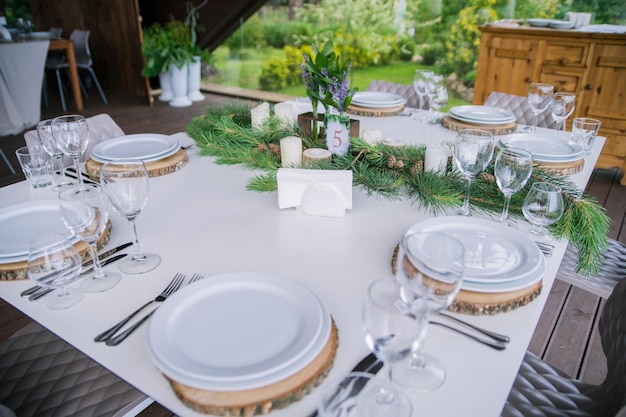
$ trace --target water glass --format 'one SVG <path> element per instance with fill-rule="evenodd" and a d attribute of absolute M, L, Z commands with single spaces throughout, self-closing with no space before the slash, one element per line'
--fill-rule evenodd
<path fill-rule="evenodd" d="M 569 93 L 557 92 L 552 97 L 551 106 L 551 110 L 553 118 L 557 123 L 556 131 L 565 130 L 565 121 L 573 112 L 575 108 L 576 101 L 576 97 L 573 93 Z"/>
<path fill-rule="evenodd" d="M 50 156 L 54 158 L 56 166 L 54 170 L 59 172 L 59 175 L 54 177 L 53 186 L 52 191 L 58 191 L 65 186 L 74 184 L 75 183 L 66 177 L 63 165 L 63 152 L 58 146 L 52 131 L 52 119 L 41 120 L 37 125 L 37 134 L 42 147 Z"/>
<path fill-rule="evenodd" d="M 82 185 L 83 181 L 80 169 L 79 157 L 86 151 L 89 140 L 89 129 L 86 118 L 81 115 L 65 115 L 57 117 L 52 120 L 52 132 L 57 145 L 62 152 L 73 160 L 78 179 L 78 183 Z"/>
<path fill-rule="evenodd" d="M 494 150 L 494 143 L 493 134 L 489 131 L 478 129 L 460 129 L 457 133 L 456 140 L 453 147 L 453 153 L 456 164 L 462 174 L 467 180 L 467 187 L 464 202 L 461 210 L 457 214 L 467 216 L 471 216 L 469 202 L 472 180 L 483 170 L 487 167 L 492 158 Z"/>
<path fill-rule="evenodd" d="M 55 290 L 52 294 L 45 298 L 45 306 L 54 310 L 72 307 L 83 299 L 83 291 L 79 288 L 68 288 L 67 286 L 79 278 L 82 265 L 82 258 L 74 246 L 63 235 L 51 233 L 39 237 L 30 242 L 27 273 L 30 279 L 34 280 L 41 287 Z"/>
<path fill-rule="evenodd" d="M 582 146 L 586 153 L 588 155 L 598 133 L 601 125 L 601 121 L 589 118 L 574 118 L 572 126 L 572 141 Z"/>
<path fill-rule="evenodd" d="M 434 72 L 430 70 L 415 70 L 413 80 L 413 86 L 419 98 L 419 105 L 417 111 L 416 121 L 423 122 L 423 110 L 427 109 L 427 105 L 426 100 L 428 90 L 428 84 L 433 76 L 434 76 Z"/>
<path fill-rule="evenodd" d="M 50 186 L 53 181 L 53 164 L 50 155 L 46 152 L 42 146 L 39 145 L 23 146 L 15 151 L 18 161 L 25 176 L 31 187 L 36 189 Z"/>
<path fill-rule="evenodd" d="M 511 196 L 522 189 L 530 177 L 533 169 L 533 164 L 532 155 L 526 150 L 514 148 L 506 148 L 499 151 L 494 164 L 494 172 L 497 185 L 504 195 L 505 199 L 502 213 L 500 219 L 500 223 L 508 226 L 512 226 L 508 220 L 508 214 Z"/>
<path fill-rule="evenodd" d="M 529 222 L 534 225 L 530 232 L 535 235 L 537 240 L 547 242 L 553 240 L 553 236 L 546 232 L 545 227 L 554 224 L 562 217 L 564 210 L 564 204 L 561 187 L 545 182 L 535 182 L 532 186 L 523 203 L 522 210 L 524 215 Z"/>
<path fill-rule="evenodd" d="M 532 83 L 528 92 L 528 103 L 533 113 L 533 117 L 532 126 L 530 130 L 531 132 L 535 132 L 539 114 L 543 113 L 550 105 L 552 100 L 552 96 L 554 92 L 554 88 L 551 84 L 537 83 Z"/>

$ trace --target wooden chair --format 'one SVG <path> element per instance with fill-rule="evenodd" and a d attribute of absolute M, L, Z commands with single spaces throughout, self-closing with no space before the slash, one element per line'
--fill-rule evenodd
<path fill-rule="evenodd" d="M 608 373 L 603 383 L 599 385 L 587 384 L 572 378 L 527 351 L 502 413 L 503 417 L 602 417 L 615 416 L 626 404 L 626 280 L 621 280 L 615 287 L 605 305 L 599 324 L 599 330 L 603 349 L 607 359 Z"/>
<path fill-rule="evenodd" d="M 529 106 L 527 97 L 518 96 L 510 94 L 498 92 L 492 92 L 488 97 L 484 104 L 484 105 L 508 110 L 512 112 L 515 116 L 518 124 L 528 125 L 532 125 L 533 115 L 532 109 Z M 556 123 L 552 117 L 550 111 L 547 110 L 538 115 L 537 127 L 552 128 L 550 129 L 556 128 Z"/>
<path fill-rule="evenodd" d="M 123 416 L 131 410 L 144 408 L 152 402 L 149 398 L 35 322 L 32 322 L 0 344 L 0 402 L 20 417 L 49 416 Z"/>

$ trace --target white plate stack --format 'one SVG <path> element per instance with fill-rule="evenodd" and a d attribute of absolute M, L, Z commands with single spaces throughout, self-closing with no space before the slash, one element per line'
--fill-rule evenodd
<path fill-rule="evenodd" d="M 465 105 L 463 106 L 456 106 L 449 109 L 449 115 L 453 118 L 462 122 L 479 125 L 500 125 L 514 122 L 517 120 L 511 111 L 490 106 L 472 105 Z"/>
<path fill-rule="evenodd" d="M 531 153 L 534 160 L 538 162 L 555 163 L 560 163 L 576 161 L 584 157 L 584 149 L 578 144 L 573 142 L 566 138 L 539 134 L 537 133 L 517 133 L 500 139 L 500 145 L 504 147 L 512 147 L 524 149 Z"/>
<path fill-rule="evenodd" d="M 118 162 L 126 160 L 141 160 L 145 162 L 157 161 L 173 155 L 180 149 L 180 143 L 175 139 L 167 135 L 153 134 L 134 134 L 118 137 L 104 141 L 94 146 L 91 152 L 91 158 L 96 161 L 102 163 Z"/>
<path fill-rule="evenodd" d="M 397 94 L 384 92 L 367 91 L 365 92 L 356 92 L 353 97 L 351 104 L 356 106 L 373 109 L 388 109 L 402 106 L 406 103 L 406 99 Z"/>

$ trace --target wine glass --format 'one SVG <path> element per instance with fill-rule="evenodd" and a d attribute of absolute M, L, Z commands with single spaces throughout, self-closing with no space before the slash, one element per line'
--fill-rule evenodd
<path fill-rule="evenodd" d="M 53 135 L 52 128 L 52 119 L 41 120 L 37 125 L 37 134 L 42 147 L 49 155 L 55 159 L 55 167 L 54 169 L 59 171 L 59 176 L 55 176 L 52 191 L 58 191 L 64 187 L 75 183 L 68 178 L 65 174 L 62 158 L 64 154 L 62 150 L 58 147 L 57 143 Z"/>
<path fill-rule="evenodd" d="M 441 119 L 441 115 L 439 112 L 441 108 L 445 107 L 448 103 L 448 95 L 446 87 L 442 84 L 437 90 L 437 91 L 431 102 L 432 109 L 435 111 L 431 120 L 434 123 L 438 123 Z"/>
<path fill-rule="evenodd" d="M 427 85 L 430 79 L 434 76 L 434 72 L 430 70 L 419 70 L 415 70 L 413 80 L 413 86 L 419 98 L 419 106 L 416 112 L 418 116 L 417 121 L 420 122 L 422 121 L 422 110 L 426 108 L 425 98 L 427 94 Z"/>
<path fill-rule="evenodd" d="M 79 162 L 80 156 L 84 153 L 87 148 L 89 140 L 89 130 L 87 122 L 84 116 L 80 115 L 64 115 L 52 119 L 52 132 L 57 145 L 63 153 L 73 159 L 74 165 L 78 179 L 78 183 L 82 186 L 83 182 Z"/>
<path fill-rule="evenodd" d="M 575 108 L 576 96 L 571 93 L 558 92 L 552 96 L 551 109 L 553 119 L 557 122 L 556 131 L 565 130 L 565 121 L 573 112 Z"/>
<path fill-rule="evenodd" d="M 533 113 L 533 117 L 532 126 L 530 130 L 531 132 L 535 132 L 539 115 L 547 109 L 550 105 L 552 100 L 552 96 L 554 92 L 554 88 L 551 84 L 537 83 L 531 83 L 528 93 L 528 103 Z"/>
<path fill-rule="evenodd" d="M 395 391 L 393 387 L 381 378 L 366 372 L 351 372 L 348 375 L 330 380 L 324 384 L 318 404 L 317 410 L 320 417 L 360 417 L 369 415 L 369 402 L 373 396 L 375 399 L 381 391 Z M 412 408 L 411 404 L 404 394 L 396 391 L 395 394 L 400 401 Z M 383 414 L 384 417 L 396 415 L 393 409 L 384 409 L 384 405 L 379 405 L 378 409 L 389 414 Z"/>
<path fill-rule="evenodd" d="M 56 290 L 50 296 L 46 297 L 45 306 L 54 310 L 72 307 L 83 299 L 83 291 L 79 288 L 68 288 L 67 286 L 78 279 L 82 266 L 82 258 L 76 249 L 68 239 L 60 234 L 50 233 L 41 236 L 30 242 L 27 271 L 29 278 L 35 281 L 42 287 Z"/>
<path fill-rule="evenodd" d="M 391 278 L 375 280 L 369 287 L 362 311 L 363 327 L 366 342 L 369 348 L 379 359 L 388 364 L 388 381 L 393 382 L 392 367 L 390 363 L 399 361 L 407 357 L 411 352 L 411 348 L 418 335 L 418 327 L 415 322 L 415 317 L 411 315 L 400 299 L 398 284 Z M 391 387 L 380 386 L 378 390 L 369 394 L 360 402 L 360 406 L 368 410 L 371 416 L 393 416 L 402 417 L 411 415 L 411 406 L 399 392 Z"/>
<path fill-rule="evenodd" d="M 121 272 L 132 274 L 141 274 L 155 269 L 160 263 L 162 259 L 155 253 L 143 253 L 140 247 L 135 220 L 147 202 L 149 194 L 149 177 L 143 161 L 123 161 L 125 162 L 103 164 L 100 170 L 100 181 L 111 201 L 113 209 L 128 220 L 132 228 L 134 236 L 134 254 L 117 263 Z"/>
<path fill-rule="evenodd" d="M 538 240 L 546 242 L 553 240 L 552 236 L 546 232 L 545 227 L 553 224 L 558 221 L 562 217 L 564 210 L 564 203 L 560 187 L 546 182 L 535 182 L 532 186 L 523 203 L 522 209 L 523 213 L 527 220 L 535 226 L 531 231 L 532 234 L 536 235 Z"/>
<path fill-rule="evenodd" d="M 467 180 L 467 188 L 463 206 L 458 214 L 466 216 L 470 216 L 469 200 L 472 181 L 478 174 L 487 167 L 493 155 L 494 149 L 494 140 L 491 132 L 485 130 L 471 129 L 460 129 L 457 134 L 453 149 L 454 160 L 462 174 Z"/>
<path fill-rule="evenodd" d="M 585 151 L 585 154 L 588 155 L 601 125 L 601 121 L 589 118 L 574 118 L 572 125 L 572 141 L 582 146 Z"/>
<path fill-rule="evenodd" d="M 409 230 L 403 237 L 399 245 L 396 267 L 396 279 L 400 286 L 401 298 L 403 302 L 417 319 L 418 336 L 414 342 L 412 352 L 406 365 L 397 369 L 395 380 L 402 387 L 419 392 L 430 392 L 441 386 L 446 378 L 445 368 L 439 360 L 424 352 L 424 344 L 430 317 L 434 314 L 448 307 L 453 301 L 461 287 L 465 261 L 464 245 L 457 239 L 449 234 L 437 232 L 416 232 Z"/>
<path fill-rule="evenodd" d="M 62 190 L 58 196 L 63 221 L 72 234 L 87 243 L 93 260 L 94 272 L 89 278 L 83 281 L 83 289 L 88 292 L 100 292 L 105 291 L 117 285 L 121 278 L 120 274 L 114 272 L 102 270 L 96 251 L 97 239 L 105 229 L 108 219 L 108 211 L 111 205 L 109 199 L 100 184 L 83 184 L 68 187 Z"/>
<path fill-rule="evenodd" d="M 435 107 L 435 99 L 439 91 L 443 86 L 443 76 L 438 74 L 434 74 L 427 83 L 428 109 L 428 118 L 430 123 L 436 118 L 436 114 L 434 113 Z"/>
<path fill-rule="evenodd" d="M 499 222 L 508 226 L 512 226 L 508 220 L 508 214 L 511 196 L 523 188 L 530 177 L 533 169 L 533 164 L 532 155 L 526 150 L 514 148 L 506 148 L 499 151 L 494 164 L 494 171 L 497 185 L 504 195 L 504 204 L 502 213 Z"/>

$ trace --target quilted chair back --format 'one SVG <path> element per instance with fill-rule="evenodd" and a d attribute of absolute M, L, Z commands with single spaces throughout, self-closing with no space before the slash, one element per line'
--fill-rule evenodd
<path fill-rule="evenodd" d="M 483 105 L 509 110 L 515 115 L 518 124 L 528 125 L 532 125 L 533 117 L 533 113 L 528 103 L 527 97 L 518 96 L 499 92 L 492 92 Z M 549 109 L 541 113 L 538 117 L 537 126 L 552 129 L 556 128 L 556 123 L 552 117 Z"/>
<path fill-rule="evenodd" d="M 103 113 L 87 118 L 89 130 L 89 143 L 87 149 L 80 159 L 83 162 L 88 159 L 92 149 L 95 145 L 103 141 L 124 135 L 123 131 L 111 117 L 107 113 Z M 39 144 L 39 140 L 36 129 L 24 133 L 25 141 L 27 145 Z M 63 161 L 65 166 L 71 164 L 71 159 L 64 157 Z"/>
<path fill-rule="evenodd" d="M 368 87 L 366 91 L 375 91 L 392 93 L 397 94 L 401 96 L 407 100 L 406 105 L 408 107 L 419 108 L 419 97 L 415 91 L 412 85 L 399 84 L 395 83 L 378 80 L 373 80 Z"/>

